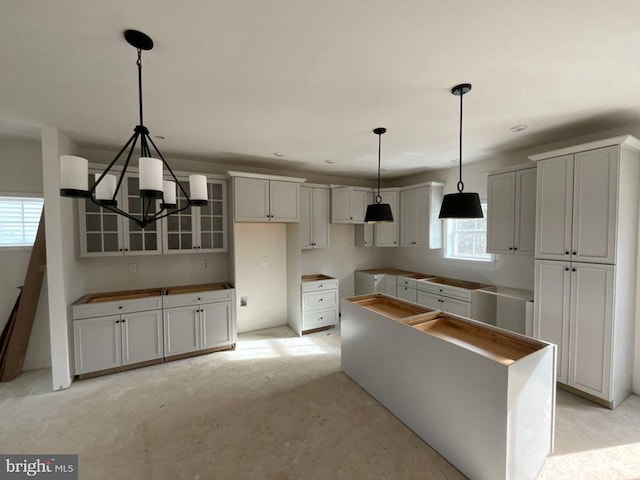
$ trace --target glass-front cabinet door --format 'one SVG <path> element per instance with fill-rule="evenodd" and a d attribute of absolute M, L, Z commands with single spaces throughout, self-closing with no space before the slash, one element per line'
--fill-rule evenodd
<path fill-rule="evenodd" d="M 123 242 L 123 238 L 121 234 L 123 217 L 115 213 L 98 206 L 88 199 L 79 199 L 80 253 L 82 257 L 109 256 L 122 256 L 124 251 Z M 92 188 L 95 182 L 93 174 L 91 174 L 89 180 L 89 187 Z"/>
<path fill-rule="evenodd" d="M 125 255 L 138 255 L 159 254 L 162 252 L 161 243 L 162 239 L 161 234 L 160 222 L 154 222 L 148 225 L 143 229 L 134 221 L 123 217 L 123 221 L 126 231 L 124 237 L 125 243 L 124 247 Z M 127 212 L 135 215 L 140 218 L 145 208 L 152 214 L 157 212 L 159 207 L 159 201 L 153 200 L 144 200 L 139 197 L 139 177 L 127 176 L 126 181 L 126 189 L 123 188 L 123 196 L 126 196 L 125 206 Z"/>
<path fill-rule="evenodd" d="M 164 225 L 164 253 L 178 253 L 191 252 L 196 249 L 196 245 L 193 240 L 195 229 L 196 227 L 193 212 L 194 208 L 189 207 L 178 213 L 173 214 L 163 219 Z M 186 205 L 187 200 L 180 188 L 177 188 L 176 198 L 177 204 L 177 208 L 181 209 Z M 183 187 L 188 195 L 190 196 L 189 183 L 180 178 Z"/>

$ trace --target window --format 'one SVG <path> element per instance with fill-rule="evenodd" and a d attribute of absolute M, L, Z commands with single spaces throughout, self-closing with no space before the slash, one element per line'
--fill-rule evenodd
<path fill-rule="evenodd" d="M 493 260 L 493 255 L 486 252 L 487 240 L 487 224 L 486 220 L 487 210 L 487 202 L 481 204 L 483 212 L 485 218 L 479 219 L 446 219 L 446 240 L 445 257 L 455 259 L 481 261 L 489 262 Z"/>
<path fill-rule="evenodd" d="M 12 196 L 0 196 L 0 247 L 17 247 L 26 246 L 30 247 L 34 244 L 43 206 L 43 198 Z"/>

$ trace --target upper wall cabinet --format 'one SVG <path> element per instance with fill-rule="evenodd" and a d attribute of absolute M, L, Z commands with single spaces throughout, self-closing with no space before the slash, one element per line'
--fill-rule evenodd
<path fill-rule="evenodd" d="M 329 246 L 329 223 L 330 201 L 330 189 L 324 188 L 300 187 L 300 238 L 301 248 L 305 249 L 312 248 L 321 248 Z"/>
<path fill-rule="evenodd" d="M 237 172 L 229 172 L 234 178 L 234 219 L 238 222 L 300 222 L 299 184 L 305 179 L 285 177 L 278 177 L 267 175 L 255 175 Z"/>
<path fill-rule="evenodd" d="M 536 177 L 536 167 L 501 173 L 489 173 L 487 187 L 488 197 L 487 220 L 487 252 L 499 254 L 510 254 L 533 255 L 535 248 Z"/>
<path fill-rule="evenodd" d="M 359 189 L 351 187 L 333 187 L 331 193 L 331 223 L 362 224 L 364 221 L 367 205 L 366 200 L 367 189 Z"/>
<path fill-rule="evenodd" d="M 221 180 L 208 180 L 207 184 L 209 201 L 207 205 L 199 207 L 190 207 L 181 212 L 163 218 L 163 253 L 223 252 L 227 251 L 226 224 L 226 182 Z M 177 195 L 178 208 L 185 207 L 187 201 L 182 192 L 178 188 Z M 187 193 L 190 194 L 188 181 L 180 179 Z"/>
<path fill-rule="evenodd" d="M 355 246 L 366 247 L 374 247 L 374 224 L 368 223 L 363 223 L 354 226 Z M 374 201 L 374 196 L 373 192 L 366 192 L 365 201 L 366 205 L 372 204 Z"/>
<path fill-rule="evenodd" d="M 545 259 L 612 264 L 616 262 L 615 253 L 616 229 L 618 216 L 619 146 L 612 146 L 538 161 L 537 183 L 537 207 L 536 258 Z"/>
<path fill-rule="evenodd" d="M 98 206 L 88 199 L 80 199 L 79 207 L 80 256 L 85 257 L 162 254 L 162 242 L 160 224 L 155 222 L 143 229 L 134 222 L 118 214 Z M 139 196 L 138 185 L 138 178 L 131 175 L 126 175 L 118 195 L 118 207 L 132 214 L 139 214 L 145 206 Z M 158 203 L 153 201 L 149 207 L 153 210 L 157 208 Z M 89 181 L 92 188 L 95 178 L 91 173 Z"/>
<path fill-rule="evenodd" d="M 442 200 L 444 184 L 437 182 L 429 182 L 428 184 L 415 187 L 410 187 L 400 192 L 400 215 L 397 220 L 400 224 L 400 245 L 404 247 L 412 246 L 438 249 L 442 247 L 442 221 L 438 218 Z"/>

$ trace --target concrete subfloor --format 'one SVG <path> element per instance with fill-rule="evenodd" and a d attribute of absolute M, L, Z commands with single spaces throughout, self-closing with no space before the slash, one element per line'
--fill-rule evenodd
<path fill-rule="evenodd" d="M 50 392 L 50 371 L 27 372 L 11 383 L 0 385 L 0 453 L 79 453 L 80 479 L 324 479 L 457 479 L 465 477 L 340 371 L 339 329 L 320 332 L 298 338 L 286 326 L 239 336 L 237 351 L 222 352 L 76 382 L 66 391 Z M 640 397 L 633 395 L 613 412 L 563 391 L 558 391 L 555 453 L 548 458 L 540 479 L 628 479 L 640 477 Z"/>

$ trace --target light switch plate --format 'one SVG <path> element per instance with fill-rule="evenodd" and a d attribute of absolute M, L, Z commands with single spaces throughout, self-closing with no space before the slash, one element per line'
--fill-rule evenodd
<path fill-rule="evenodd" d="M 268 258 L 267 256 L 263 256 L 261 260 L 261 265 L 264 266 L 268 266 Z"/>

